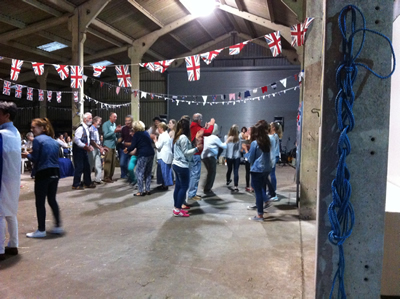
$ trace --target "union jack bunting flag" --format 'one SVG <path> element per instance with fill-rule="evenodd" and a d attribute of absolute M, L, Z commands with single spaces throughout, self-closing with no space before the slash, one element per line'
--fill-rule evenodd
<path fill-rule="evenodd" d="M 28 87 L 27 90 L 27 100 L 32 101 L 33 101 L 33 88 Z"/>
<path fill-rule="evenodd" d="M 10 79 L 13 81 L 17 81 L 18 79 L 19 73 L 20 73 L 23 62 L 23 60 L 12 59 L 11 71 L 10 75 Z"/>
<path fill-rule="evenodd" d="M 82 67 L 78 66 L 71 66 L 71 88 L 81 88 L 83 85 L 83 72 Z"/>
<path fill-rule="evenodd" d="M 140 63 L 138 64 L 142 67 L 148 68 L 147 69 L 152 72 L 155 70 L 155 66 L 154 63 L 150 62 L 148 63 Z"/>
<path fill-rule="evenodd" d="M 4 80 L 3 87 L 3 94 L 6 95 L 10 96 L 11 82 L 7 81 Z"/>
<path fill-rule="evenodd" d="M 217 57 L 224 48 L 223 48 L 221 49 L 220 49 L 204 53 L 200 54 L 201 57 L 208 66 L 212 61 L 213 59 Z"/>
<path fill-rule="evenodd" d="M 129 70 L 129 66 L 127 65 L 117 65 L 119 66 L 115 66 L 118 83 L 120 87 L 130 87 L 132 86 L 131 81 Z"/>
<path fill-rule="evenodd" d="M 15 93 L 15 97 L 18 98 L 22 98 L 22 85 L 16 85 Z"/>
<path fill-rule="evenodd" d="M 175 59 L 171 59 L 171 60 L 160 61 L 158 62 L 154 62 L 155 71 L 157 71 L 161 73 L 165 72 L 165 71 L 171 64 Z"/>
<path fill-rule="evenodd" d="M 44 71 L 44 65 L 43 63 L 33 62 L 32 61 L 32 65 L 35 75 L 40 76 L 38 75 L 43 75 Z"/>
<path fill-rule="evenodd" d="M 61 103 L 62 93 L 59 91 L 56 92 L 57 99 L 57 103 Z"/>
<path fill-rule="evenodd" d="M 279 31 L 272 33 L 264 36 L 268 44 L 273 55 L 273 57 L 275 57 L 282 53 L 281 40 Z"/>
<path fill-rule="evenodd" d="M 303 32 L 302 39 L 302 43 L 304 46 L 305 40 L 305 36 L 309 26 L 310 26 L 314 19 L 315 18 L 306 18 L 302 25 L 302 34 Z"/>
<path fill-rule="evenodd" d="M 60 77 L 63 80 L 67 78 L 68 78 L 69 74 L 69 67 L 66 65 L 54 65 L 54 66 Z M 72 73 L 72 68 L 75 66 L 71 66 L 71 71 Z"/>
<path fill-rule="evenodd" d="M 52 98 L 52 91 L 47 91 L 47 98 L 48 102 L 51 102 Z"/>
<path fill-rule="evenodd" d="M 188 77 L 188 81 L 196 81 L 200 79 L 200 55 L 194 55 L 185 58 L 187 70 Z"/>
<path fill-rule="evenodd" d="M 100 77 L 102 72 L 103 72 L 107 69 L 106 68 L 105 66 L 93 66 L 94 73 L 93 74 L 94 77 Z"/>
<path fill-rule="evenodd" d="M 73 91 L 74 98 L 74 102 L 78 102 L 78 93 L 76 90 L 74 93 Z"/>
<path fill-rule="evenodd" d="M 43 101 L 44 99 L 44 91 L 40 89 L 39 89 L 38 93 L 39 97 L 39 101 Z"/>
<path fill-rule="evenodd" d="M 240 53 L 243 48 L 249 41 L 246 41 L 242 43 L 239 43 L 235 45 L 229 47 L 229 55 L 236 55 Z"/>

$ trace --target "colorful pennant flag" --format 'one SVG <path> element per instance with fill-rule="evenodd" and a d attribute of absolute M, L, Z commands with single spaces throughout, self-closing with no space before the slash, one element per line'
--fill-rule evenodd
<path fill-rule="evenodd" d="M 266 93 L 268 91 L 268 87 L 266 86 L 264 86 L 262 88 L 261 87 L 262 93 Z"/>
<path fill-rule="evenodd" d="M 147 92 L 143 92 L 142 90 L 141 94 L 141 98 L 146 98 L 147 96 Z"/>
<path fill-rule="evenodd" d="M 78 102 L 79 98 L 78 97 L 78 93 L 79 92 L 75 91 L 73 93 L 74 98 L 74 102 Z"/>
<path fill-rule="evenodd" d="M 229 97 L 230 102 L 231 100 L 235 100 L 236 93 L 235 95 L 235 93 L 231 93 L 230 92 Z"/>
<path fill-rule="evenodd" d="M 161 73 L 165 72 L 165 71 L 171 64 L 175 59 L 171 59 L 171 60 L 160 61 L 158 62 L 154 62 L 155 71 L 157 71 Z"/>
<path fill-rule="evenodd" d="M 152 72 L 155 70 L 155 66 L 154 63 L 150 62 L 148 63 L 140 63 L 138 64 L 142 67 L 148 68 L 147 69 Z"/>
<path fill-rule="evenodd" d="M 200 79 L 200 55 L 195 55 L 193 56 L 187 57 L 185 58 L 186 64 L 187 69 L 188 81 L 196 81 Z"/>
<path fill-rule="evenodd" d="M 61 103 L 62 95 L 63 94 L 59 91 L 56 92 L 57 99 L 57 103 Z"/>
<path fill-rule="evenodd" d="M 306 18 L 302 25 L 303 36 L 302 37 L 303 40 L 302 41 L 303 45 L 305 42 L 305 36 L 309 26 L 310 26 L 314 19 L 315 18 L 309 17 L 311 18 Z"/>
<path fill-rule="evenodd" d="M 236 55 L 240 53 L 243 48 L 249 41 L 244 41 L 246 42 L 239 43 L 235 45 L 229 47 L 229 55 Z"/>
<path fill-rule="evenodd" d="M 22 98 L 22 85 L 16 85 L 15 93 L 15 97 L 18 98 Z"/>
<path fill-rule="evenodd" d="M 202 97 L 205 105 L 206 102 L 207 100 L 207 95 L 203 95 Z"/>
<path fill-rule="evenodd" d="M 52 98 L 52 91 L 47 91 L 47 101 L 50 102 L 51 102 Z"/>
<path fill-rule="evenodd" d="M 272 83 L 271 86 L 274 90 L 275 89 L 277 88 L 277 84 L 276 83 Z"/>
<path fill-rule="evenodd" d="M 63 80 L 67 78 L 68 78 L 69 74 L 69 67 L 66 65 L 53 65 L 55 68 L 61 79 Z M 71 73 L 73 68 L 77 66 L 71 66 Z"/>
<path fill-rule="evenodd" d="M 40 76 L 38 75 L 43 75 L 44 71 L 44 63 L 32 62 L 32 65 L 35 75 Z"/>
<path fill-rule="evenodd" d="M 286 77 L 285 79 L 280 80 L 281 84 L 286 88 L 287 81 Z"/>
<path fill-rule="evenodd" d="M 23 60 L 12 59 L 12 63 L 11 67 L 10 78 L 12 81 L 17 81 L 18 79 L 19 73 L 20 73 L 23 62 Z"/>
<path fill-rule="evenodd" d="M 200 54 L 200 56 L 207 65 L 209 65 L 212 61 L 213 59 L 217 57 L 224 48 L 223 48 L 221 49 L 220 49 L 204 53 Z"/>
<path fill-rule="evenodd" d="M 38 93 L 39 97 L 39 101 L 43 101 L 44 99 L 44 91 L 40 89 L 39 89 Z"/>
<path fill-rule="evenodd" d="M 11 82 L 4 80 L 3 87 L 3 94 L 6 95 L 10 96 Z"/>
<path fill-rule="evenodd" d="M 116 87 L 116 94 L 118 95 L 120 91 L 120 87 Z"/>
<path fill-rule="evenodd" d="M 268 44 L 273 55 L 273 57 L 275 57 L 282 53 L 281 40 L 279 31 L 272 33 L 264 36 Z"/>
<path fill-rule="evenodd" d="M 71 88 L 81 88 L 83 85 L 83 70 L 81 66 L 71 66 Z"/>
<path fill-rule="evenodd" d="M 27 100 L 32 101 L 33 101 L 33 88 L 28 87 L 27 90 Z"/>
<path fill-rule="evenodd" d="M 251 97 L 250 91 L 246 90 L 248 91 L 245 91 L 244 95 L 244 99 L 245 98 Z"/>
<path fill-rule="evenodd" d="M 117 78 L 118 78 L 118 83 L 120 87 L 130 87 L 132 86 L 131 81 L 129 70 L 129 66 L 127 65 L 117 65 L 119 66 L 115 66 Z"/>
<path fill-rule="evenodd" d="M 106 66 L 93 66 L 93 72 L 94 70 L 93 76 L 96 77 L 100 77 L 102 73 L 106 70 Z"/>

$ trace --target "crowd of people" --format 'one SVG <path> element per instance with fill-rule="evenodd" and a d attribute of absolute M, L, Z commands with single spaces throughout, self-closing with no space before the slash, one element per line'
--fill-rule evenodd
<path fill-rule="evenodd" d="M 56 198 L 58 182 L 60 177 L 58 161 L 59 157 L 73 158 L 74 174 L 72 190 L 94 189 L 98 184 L 111 184 L 115 182 L 114 173 L 118 160 L 120 166 L 122 179 L 136 188 L 132 196 L 146 196 L 151 194 L 150 186 L 153 176 L 157 178 L 158 190 L 166 191 L 175 184 L 173 195 L 174 201 L 172 215 L 176 217 L 190 217 L 190 204 L 205 197 L 214 195 L 213 188 L 219 162 L 227 165 L 226 178 L 226 186 L 231 184 L 233 171 L 233 192 L 239 192 L 239 166 L 244 163 L 246 172 L 245 178 L 246 184 L 245 190 L 255 194 L 255 204 L 247 208 L 258 212 L 251 220 L 263 222 L 264 211 L 270 206 L 270 202 L 278 200 L 276 193 L 277 184 L 275 172 L 276 163 L 279 159 L 279 142 L 282 132 L 279 123 L 268 123 L 262 119 L 250 128 L 243 127 L 240 131 L 238 125 L 233 124 L 223 141 L 218 135 L 219 131 L 214 118 L 204 124 L 202 114 L 196 113 L 191 117 L 185 114 L 177 121 L 172 119 L 167 123 L 156 116 L 148 131 L 142 121 L 133 119 L 130 114 L 125 117 L 123 126 L 117 124 L 117 113 L 111 112 L 107 121 L 102 124 L 102 118 L 88 112 L 83 115 L 83 121 L 76 129 L 73 139 L 66 134 L 56 134 L 48 118 L 37 118 L 31 121 L 31 132 L 26 134 L 26 139 L 21 145 L 20 134 L 13 124 L 17 109 L 14 103 L 0 102 L 0 180 L 0 258 L 7 254 L 18 254 L 18 228 L 16 215 L 18 205 L 21 157 L 26 158 L 33 163 L 38 230 L 25 235 L 31 238 L 40 238 L 46 236 L 45 222 L 46 214 L 45 204 L 46 196 L 55 220 L 53 229 L 48 232 L 55 234 L 63 234 L 59 208 Z M 198 194 L 202 162 L 207 172 L 202 195 Z M 7 221 L 10 239 L 5 248 L 5 221 Z"/>

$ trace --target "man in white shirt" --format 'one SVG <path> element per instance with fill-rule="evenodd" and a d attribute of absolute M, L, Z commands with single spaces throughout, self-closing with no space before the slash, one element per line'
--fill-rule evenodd
<path fill-rule="evenodd" d="M 83 190 L 85 186 L 87 188 L 95 188 L 96 186 L 91 179 L 91 172 L 88 155 L 88 152 L 92 152 L 94 150 L 90 143 L 90 139 L 89 128 L 92 123 L 92 114 L 88 112 L 84 114 L 82 124 L 76 129 L 73 144 L 73 157 L 75 170 L 74 174 L 74 178 L 73 182 L 72 189 L 77 190 Z M 81 178 L 83 172 L 84 178 L 84 186 L 81 185 Z"/>

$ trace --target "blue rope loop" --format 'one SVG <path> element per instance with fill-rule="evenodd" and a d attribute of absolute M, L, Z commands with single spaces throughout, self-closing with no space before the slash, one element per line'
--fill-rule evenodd
<path fill-rule="evenodd" d="M 352 131 L 355 125 L 355 118 L 353 112 L 353 108 L 355 97 L 353 86 L 358 74 L 358 67 L 363 67 L 379 78 L 384 79 L 388 78 L 393 74 L 396 65 L 396 61 L 393 47 L 389 38 L 379 32 L 372 30 L 366 28 L 366 21 L 364 15 L 358 7 L 352 5 L 348 5 L 341 10 L 338 20 L 339 28 L 343 39 L 342 44 L 343 60 L 337 68 L 336 73 L 336 82 L 338 90 L 335 100 L 335 106 L 337 117 L 337 122 L 338 128 L 341 132 L 338 140 L 337 151 L 339 158 L 335 179 L 331 183 L 332 197 L 332 201 L 328 208 L 328 214 L 331 225 L 331 230 L 328 235 L 329 241 L 338 247 L 339 253 L 339 260 L 338 267 L 334 276 L 330 296 L 332 298 L 335 288 L 336 280 L 338 283 L 337 298 L 346 298 L 344 279 L 345 261 L 343 245 L 347 238 L 351 235 L 355 220 L 354 211 L 353 206 L 350 201 L 351 194 L 350 173 L 346 163 L 346 157 L 351 153 L 351 146 L 348 133 Z M 389 43 L 393 58 L 393 68 L 389 75 L 379 75 L 366 65 L 356 61 L 364 47 L 366 32 L 372 33 L 384 38 Z M 354 39 L 357 33 L 362 33 L 362 37 L 359 49 L 354 56 Z M 362 27 L 357 29 L 356 19 L 358 14 L 362 17 Z M 351 24 L 349 32 L 347 26 L 347 16 L 350 11 L 351 15 Z"/>

